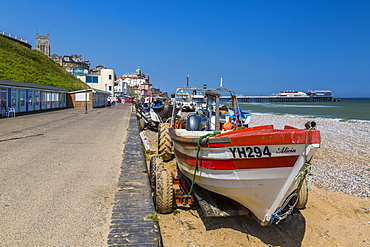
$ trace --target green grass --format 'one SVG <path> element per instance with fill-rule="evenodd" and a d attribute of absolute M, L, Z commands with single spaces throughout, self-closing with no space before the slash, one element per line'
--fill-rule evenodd
<path fill-rule="evenodd" d="M 147 216 L 146 218 L 149 219 L 153 220 L 156 224 L 157 223 L 159 222 L 159 218 L 157 213 L 155 211 L 154 213 Z"/>
<path fill-rule="evenodd" d="M 85 89 L 85 84 L 60 66 L 51 59 L 46 56 L 39 51 L 30 49 L 18 43 L 5 38 L 0 35 L 0 79 L 24 82 L 65 88 L 71 91 Z"/>
<path fill-rule="evenodd" d="M 184 222 L 187 224 L 187 229 L 190 230 L 197 229 L 195 227 L 188 222 Z"/>

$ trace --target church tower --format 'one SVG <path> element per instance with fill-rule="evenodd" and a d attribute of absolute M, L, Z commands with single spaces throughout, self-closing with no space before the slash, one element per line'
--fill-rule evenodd
<path fill-rule="evenodd" d="M 48 36 L 40 36 L 38 35 L 38 31 L 36 31 L 36 49 L 39 50 L 47 56 L 50 57 L 50 36 L 49 31 L 47 35 Z"/>

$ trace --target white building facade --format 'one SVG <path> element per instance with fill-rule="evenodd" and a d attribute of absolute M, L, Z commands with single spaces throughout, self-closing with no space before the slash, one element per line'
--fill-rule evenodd
<path fill-rule="evenodd" d="M 127 94 L 129 86 L 130 87 L 139 87 L 144 83 L 149 83 L 149 75 L 144 75 L 138 66 L 138 69 L 133 73 L 127 73 L 123 74 L 121 78 L 119 78 L 116 82 L 117 86 L 115 86 L 115 90 L 116 94 Z"/>
<path fill-rule="evenodd" d="M 114 91 L 115 71 L 112 69 L 101 69 L 98 73 L 81 75 L 77 77 L 84 82 L 89 86 L 94 89 L 97 89 L 111 93 L 111 95 L 114 95 Z"/>

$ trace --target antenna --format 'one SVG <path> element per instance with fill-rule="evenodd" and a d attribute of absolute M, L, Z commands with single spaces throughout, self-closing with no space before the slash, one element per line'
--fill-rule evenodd
<path fill-rule="evenodd" d="M 187 82 L 186 86 L 188 89 L 189 85 L 189 79 L 190 75 L 188 73 L 187 78 Z"/>
<path fill-rule="evenodd" d="M 222 88 L 223 78 L 221 76 L 220 81 L 220 88 Z"/>

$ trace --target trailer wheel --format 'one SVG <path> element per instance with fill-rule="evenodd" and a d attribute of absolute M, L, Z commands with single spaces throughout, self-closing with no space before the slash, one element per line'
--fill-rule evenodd
<path fill-rule="evenodd" d="M 158 127 L 158 154 L 162 157 L 164 161 L 168 161 L 172 159 L 173 155 L 173 150 L 171 138 L 169 134 L 168 127 L 169 129 L 170 125 L 169 123 L 160 123 Z"/>
<path fill-rule="evenodd" d="M 150 159 L 149 176 L 150 184 L 154 189 L 156 185 L 156 171 L 160 171 L 165 168 L 164 167 L 164 166 L 162 157 L 158 156 L 152 156 Z"/>
<path fill-rule="evenodd" d="M 173 204 L 173 182 L 171 174 L 167 169 L 161 169 L 163 170 L 158 170 L 156 174 L 156 181 L 155 202 L 155 208 L 158 213 L 168 213 L 172 212 Z"/>
<path fill-rule="evenodd" d="M 307 179 L 304 179 L 303 183 L 298 195 L 298 201 L 296 205 L 296 208 L 299 209 L 303 209 L 305 208 L 308 201 L 308 196 L 309 192 L 307 187 L 306 189 L 307 183 Z"/>
<path fill-rule="evenodd" d="M 158 126 L 158 136 L 160 136 L 162 132 L 166 130 L 167 127 L 168 129 L 169 125 L 165 123 L 159 123 Z"/>
<path fill-rule="evenodd" d="M 144 129 L 146 124 L 145 119 L 141 118 L 139 120 L 139 127 L 142 131 Z"/>

